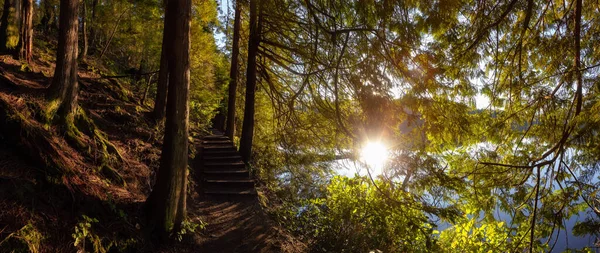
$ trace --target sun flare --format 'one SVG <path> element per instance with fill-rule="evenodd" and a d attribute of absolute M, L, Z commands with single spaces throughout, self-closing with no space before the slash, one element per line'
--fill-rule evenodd
<path fill-rule="evenodd" d="M 363 162 L 372 169 L 381 170 L 383 166 L 388 158 L 388 152 L 387 148 L 383 143 L 379 142 L 369 142 L 362 148 L 361 155 L 361 161 Z"/>

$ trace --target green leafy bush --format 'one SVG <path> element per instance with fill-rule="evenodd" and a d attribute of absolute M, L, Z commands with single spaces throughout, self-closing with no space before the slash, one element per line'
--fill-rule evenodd
<path fill-rule="evenodd" d="M 287 215 L 290 228 L 296 227 L 296 232 L 312 241 L 313 250 L 317 252 L 368 252 L 372 251 L 395 252 L 427 252 L 433 250 L 435 239 L 432 232 L 433 225 L 419 208 L 419 204 L 407 193 L 401 190 L 386 192 L 382 192 L 378 189 L 385 189 L 385 184 L 377 180 L 375 185 L 368 179 L 364 177 L 351 178 L 336 176 L 331 181 L 327 188 L 325 197 L 306 200 L 297 210 L 295 216 L 293 209 L 288 208 Z"/>

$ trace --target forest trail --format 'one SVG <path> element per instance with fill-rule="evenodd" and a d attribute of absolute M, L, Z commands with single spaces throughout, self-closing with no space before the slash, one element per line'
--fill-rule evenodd
<path fill-rule="evenodd" d="M 72 235 L 75 227 L 81 224 L 83 215 L 98 220 L 89 224 L 97 242 L 106 250 L 138 252 L 304 252 L 306 246 L 289 235 L 273 222 L 263 210 L 257 199 L 258 195 L 250 183 L 251 194 L 241 197 L 205 194 L 201 187 L 203 182 L 199 173 L 191 173 L 196 177 L 190 177 L 190 195 L 188 199 L 188 219 L 197 225 L 200 219 L 208 224 L 204 230 L 199 229 L 184 237 L 181 242 L 173 241 L 159 246 L 143 238 L 144 221 L 141 215 L 141 208 L 151 188 L 152 176 L 159 166 L 161 139 L 160 130 L 155 130 L 147 118 L 149 107 L 135 103 L 140 99 L 117 79 L 102 78 L 89 71 L 80 71 L 80 106 L 95 123 L 100 131 L 121 151 L 123 161 L 115 170 L 118 174 L 107 174 L 97 170 L 98 165 L 93 158 L 96 150 L 92 149 L 91 155 L 68 144 L 61 133 L 52 128 L 46 130 L 36 117 L 45 104 L 44 96 L 45 86 L 51 81 L 43 73 L 51 73 L 53 65 L 45 61 L 36 62 L 36 71 L 21 72 L 20 63 L 9 56 L 0 56 L 0 119 L 12 119 L 19 115 L 19 121 L 8 121 L 0 123 L 0 211 L 0 242 L 5 241 L 0 247 L 20 249 L 28 246 L 16 239 L 5 239 L 11 235 L 17 234 L 25 228 L 32 227 L 47 238 L 39 242 L 39 246 L 49 252 L 69 252 L 74 250 Z M 58 176 L 50 182 L 46 173 L 47 166 L 42 159 L 45 153 L 47 158 L 58 159 L 69 165 L 70 173 Z M 47 147 L 31 144 L 33 133 L 41 140 L 47 140 L 58 153 L 40 152 L 36 148 Z M 191 130 L 195 135 L 195 147 L 202 147 L 202 132 Z M 245 172 L 229 174 L 250 180 L 248 171 L 244 168 Z M 211 176 L 220 177 L 217 172 Z M 224 152 L 215 152 L 220 156 Z"/>
<path fill-rule="evenodd" d="M 201 201 L 193 201 L 194 206 L 189 206 L 189 210 L 195 210 L 202 219 L 207 224 L 203 233 L 204 237 L 199 240 L 200 252 L 302 252 L 303 245 L 294 240 L 277 226 L 266 214 L 259 203 L 257 193 L 254 187 L 254 181 L 250 178 L 250 174 L 238 153 L 230 140 L 217 131 L 213 131 L 213 135 L 204 137 L 200 146 L 199 162 L 195 163 L 195 169 L 199 185 L 198 189 Z"/>
<path fill-rule="evenodd" d="M 199 173 L 203 191 L 207 195 L 257 195 L 254 186 L 254 181 L 250 178 L 250 174 L 232 142 L 229 138 L 217 131 L 213 130 L 213 135 L 203 137 L 200 147 L 200 162 L 197 168 L 201 173 Z"/>

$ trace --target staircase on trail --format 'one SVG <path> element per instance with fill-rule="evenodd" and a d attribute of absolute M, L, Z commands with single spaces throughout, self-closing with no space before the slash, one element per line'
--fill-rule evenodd
<path fill-rule="evenodd" d="M 234 196 L 257 195 L 254 186 L 254 181 L 250 178 L 250 174 L 240 156 L 236 150 L 232 142 L 228 137 L 217 132 L 213 135 L 206 136 L 202 139 L 201 150 L 201 163 L 202 187 L 205 194 L 210 195 L 230 195 Z"/>

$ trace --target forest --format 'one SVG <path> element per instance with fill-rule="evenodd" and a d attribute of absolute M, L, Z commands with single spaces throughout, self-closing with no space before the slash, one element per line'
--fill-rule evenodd
<path fill-rule="evenodd" d="M 0 252 L 538 252 L 600 252 L 600 5 L 599 1 L 564 0 L 112 0 L 2 0 L 0 20 Z"/>

